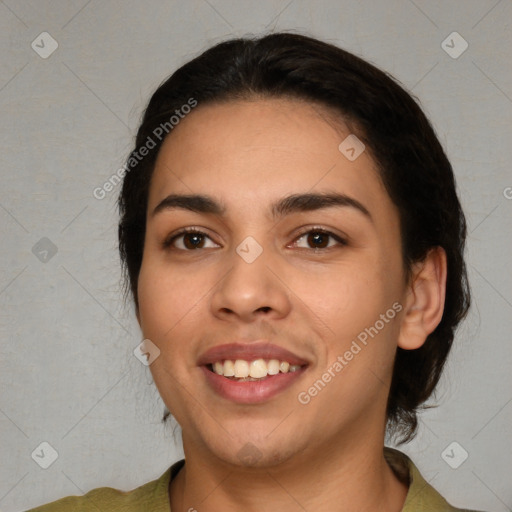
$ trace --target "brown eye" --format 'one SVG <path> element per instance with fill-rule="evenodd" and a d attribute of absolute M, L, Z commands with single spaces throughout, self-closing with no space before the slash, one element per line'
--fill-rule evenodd
<path fill-rule="evenodd" d="M 216 247 L 217 245 L 212 242 L 209 236 L 202 232 L 194 229 L 187 229 L 173 235 L 164 241 L 163 247 L 167 249 L 174 249 L 186 251 L 192 251 L 198 249 L 209 248 L 205 245 L 209 239 L 212 244 L 208 247 Z"/>
<path fill-rule="evenodd" d="M 188 249 L 192 249 L 201 248 L 204 244 L 204 238 L 202 234 L 196 233 L 187 233 L 183 235 L 183 245 Z"/>
<path fill-rule="evenodd" d="M 300 240 L 305 239 L 307 246 L 302 248 L 317 249 L 327 249 L 333 247 L 337 245 L 346 245 L 346 241 L 341 238 L 333 233 L 325 230 L 314 229 L 306 232 L 299 236 L 295 244 L 297 246 Z"/>
<path fill-rule="evenodd" d="M 328 246 L 329 238 L 331 236 L 324 233 L 316 232 L 312 232 L 314 233 L 309 233 L 307 237 L 307 242 L 312 245 L 316 248 L 324 248 Z"/>

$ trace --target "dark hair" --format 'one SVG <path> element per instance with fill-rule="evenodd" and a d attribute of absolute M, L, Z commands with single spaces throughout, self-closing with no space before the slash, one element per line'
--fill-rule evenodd
<path fill-rule="evenodd" d="M 169 128 L 169 118 L 193 99 L 200 105 L 259 97 L 291 97 L 326 106 L 337 114 L 364 143 L 375 160 L 387 192 L 399 211 L 404 267 L 409 277 L 412 263 L 424 260 L 430 249 L 440 246 L 446 251 L 448 267 L 445 305 L 442 320 L 420 349 L 412 350 L 397 349 L 387 407 L 388 432 L 400 438 L 399 443 L 410 441 L 417 431 L 417 409 L 433 394 L 452 344 L 456 327 L 466 314 L 471 301 L 463 256 L 466 234 L 466 223 L 457 195 L 453 171 L 430 123 L 415 100 L 392 77 L 360 58 L 333 45 L 306 36 L 289 33 L 276 33 L 257 38 L 237 38 L 217 44 L 181 67 L 160 85 L 149 101 L 136 137 L 135 147 L 128 160 L 130 166 L 125 176 L 118 204 L 120 212 L 119 247 L 125 278 L 138 309 L 137 285 L 142 259 L 149 186 L 156 158 L 164 137 L 156 141 L 155 130 L 162 126 Z M 141 160 L 136 151 L 146 144 L 150 137 L 157 145 Z"/>

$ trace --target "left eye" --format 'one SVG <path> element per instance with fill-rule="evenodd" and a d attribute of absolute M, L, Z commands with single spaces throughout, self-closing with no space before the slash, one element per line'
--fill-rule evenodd
<path fill-rule="evenodd" d="M 315 229 L 304 233 L 298 237 L 294 243 L 296 246 L 299 240 L 305 239 L 306 243 L 312 245 L 304 248 L 322 249 L 329 248 L 336 245 L 346 245 L 346 241 L 340 237 L 331 232 L 324 230 Z M 328 243 L 330 238 L 333 243 Z"/>

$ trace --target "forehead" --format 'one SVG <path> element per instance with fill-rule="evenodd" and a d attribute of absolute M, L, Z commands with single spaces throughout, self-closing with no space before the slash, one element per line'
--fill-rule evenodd
<path fill-rule="evenodd" d="M 265 203 L 293 192 L 306 192 L 323 189 L 335 190 L 372 203 L 390 202 L 368 150 L 363 151 L 355 160 L 350 160 L 339 148 L 348 137 L 355 137 L 346 125 L 325 107 L 299 100 L 274 98 L 234 101 L 218 104 L 199 105 L 177 125 L 163 143 L 156 163 L 150 191 L 149 209 L 170 192 L 191 193 L 206 193 L 220 197 L 226 204 L 233 203 L 243 209 L 249 199 Z"/>

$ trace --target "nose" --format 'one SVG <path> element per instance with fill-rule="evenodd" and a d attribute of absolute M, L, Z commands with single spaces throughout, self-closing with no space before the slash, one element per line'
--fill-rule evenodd
<path fill-rule="evenodd" d="M 223 320 L 236 319 L 246 322 L 254 321 L 263 316 L 267 319 L 273 318 L 277 319 L 286 316 L 290 310 L 290 304 L 289 291 L 282 277 L 283 271 L 276 258 L 271 255 L 269 250 L 264 250 L 254 259 L 246 257 L 241 249 L 238 253 L 234 250 L 230 257 L 231 268 L 215 288 L 211 298 L 212 313 Z"/>

